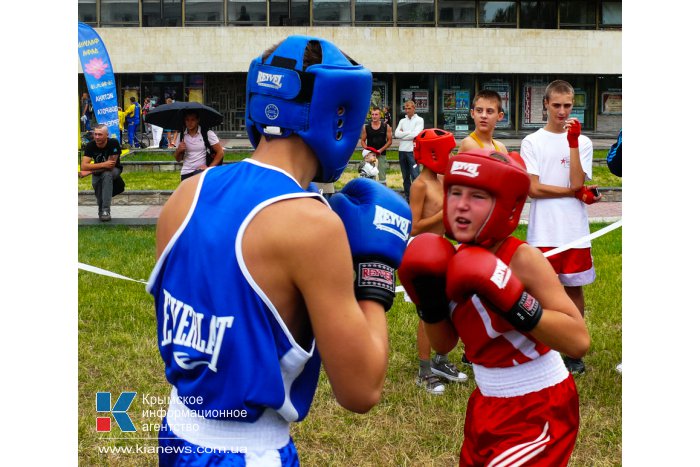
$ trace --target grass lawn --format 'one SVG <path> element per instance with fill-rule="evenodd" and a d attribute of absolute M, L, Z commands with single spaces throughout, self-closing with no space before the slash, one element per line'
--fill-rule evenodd
<path fill-rule="evenodd" d="M 128 190 L 174 190 L 180 182 L 179 170 L 174 172 L 129 172 L 122 174 Z M 593 179 L 591 183 L 603 187 L 622 187 L 622 179 L 610 173 L 607 166 L 593 166 Z M 399 169 L 387 170 L 387 183 L 390 188 L 399 189 L 403 187 L 402 177 Z M 341 177 L 335 184 L 336 190 L 340 189 L 350 180 L 359 176 L 357 170 L 353 166 L 346 169 Z M 78 190 L 92 190 L 91 176 L 78 179 Z M 242 160 L 240 155 L 232 155 L 231 160 Z M 136 160 L 128 157 L 123 160 Z M 170 161 L 172 157 L 162 159 Z M 152 158 L 143 160 L 154 160 Z"/>
<path fill-rule="evenodd" d="M 151 405 L 142 397 L 149 395 L 163 398 L 169 393 L 156 343 L 155 314 L 152 299 L 141 284 L 78 271 L 79 319 L 79 463 L 86 465 L 156 465 L 157 458 L 155 453 L 100 453 L 101 448 L 143 446 L 146 450 L 157 445 L 157 433 L 142 430 L 145 425 L 160 423 L 155 411 L 166 406 Z M 472 372 L 468 369 L 469 381 L 463 385 L 450 384 L 442 397 L 431 396 L 413 384 L 418 366 L 415 347 L 415 331 L 418 320 L 413 305 L 405 302 L 399 293 L 388 315 L 391 351 L 382 401 L 366 415 L 357 415 L 340 408 L 333 398 L 329 384 L 323 372 L 311 412 L 304 422 L 293 426 L 293 435 L 299 451 L 302 465 L 327 465 L 390 466 L 403 465 L 457 465 L 466 403 L 474 385 Z M 622 377 L 614 370 L 622 355 L 621 283 L 622 231 L 617 229 L 593 241 L 593 252 L 597 274 L 596 282 L 586 287 L 586 319 L 592 339 L 592 346 L 586 358 L 587 373 L 576 378 L 580 399 L 581 423 L 577 445 L 570 466 L 616 466 L 622 463 Z M 79 226 L 79 261 L 136 279 L 147 279 L 154 264 L 154 227 L 115 226 Z M 110 434 L 96 432 L 95 394 L 98 390 L 111 392 L 114 398 L 122 391 L 136 391 L 137 395 L 128 412 L 139 431 L 121 434 L 115 426 Z M 521 238 L 525 236 L 525 226 L 520 226 L 515 234 Z M 459 362 L 459 353 L 456 349 L 451 356 L 453 362 Z M 592 232 L 606 224 L 591 224 Z"/>

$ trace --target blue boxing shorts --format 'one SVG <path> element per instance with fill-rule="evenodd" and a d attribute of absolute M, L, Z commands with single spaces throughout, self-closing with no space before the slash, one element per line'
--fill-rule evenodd
<path fill-rule="evenodd" d="M 259 450 L 250 450 L 245 446 L 233 447 L 229 449 L 212 448 L 194 444 L 179 437 L 173 433 L 164 417 L 163 424 L 166 429 L 159 431 L 159 466 L 231 466 L 235 467 L 272 466 L 294 467 L 299 465 L 298 453 L 291 437 L 286 445 L 279 449 Z"/>

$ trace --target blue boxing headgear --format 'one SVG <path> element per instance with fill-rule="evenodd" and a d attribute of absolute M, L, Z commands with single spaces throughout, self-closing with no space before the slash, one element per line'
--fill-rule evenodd
<path fill-rule="evenodd" d="M 253 148 L 257 146 L 262 135 L 270 137 L 287 137 L 295 133 L 310 147 L 319 160 L 320 169 L 313 181 L 328 183 L 336 181 L 346 167 L 359 139 L 369 106 L 372 86 L 372 76 L 370 71 L 348 58 L 332 43 L 323 39 L 306 36 L 288 36 L 264 61 L 262 55 L 251 62 L 247 78 L 246 103 L 246 129 Z M 319 42 L 322 52 L 322 62 L 303 69 L 303 58 L 307 44 L 312 41 Z"/>

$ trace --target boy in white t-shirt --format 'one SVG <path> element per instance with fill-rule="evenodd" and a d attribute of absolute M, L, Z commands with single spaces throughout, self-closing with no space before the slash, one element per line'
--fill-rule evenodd
<path fill-rule="evenodd" d="M 529 195 L 532 199 L 529 216 L 527 242 L 545 252 L 590 234 L 586 205 L 600 200 L 596 185 L 585 186 L 584 181 L 592 179 L 592 164 L 593 152 L 591 139 L 581 135 L 581 123 L 575 118 L 570 118 L 574 99 L 574 89 L 567 81 L 557 80 L 549 84 L 545 91 L 545 106 L 547 110 L 547 122 L 545 127 L 526 137 L 521 143 L 521 155 L 526 164 L 531 180 Z M 596 277 L 591 254 L 590 241 L 548 258 L 568 294 L 583 316 L 584 312 L 584 301 L 583 286 L 592 283 Z M 571 373 L 578 374 L 585 372 L 585 365 L 581 359 L 574 359 L 564 356 L 564 362 Z"/>

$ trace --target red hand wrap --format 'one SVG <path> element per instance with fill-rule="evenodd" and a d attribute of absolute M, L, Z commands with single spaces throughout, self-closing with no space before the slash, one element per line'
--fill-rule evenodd
<path fill-rule="evenodd" d="M 583 202 L 588 205 L 592 204 L 596 202 L 595 195 L 588 187 L 584 186 L 575 192 L 575 197 Z"/>
<path fill-rule="evenodd" d="M 578 148 L 579 144 L 578 139 L 581 133 L 581 123 L 577 120 L 573 120 L 569 128 L 567 133 L 567 137 L 568 143 L 570 148 Z"/>

